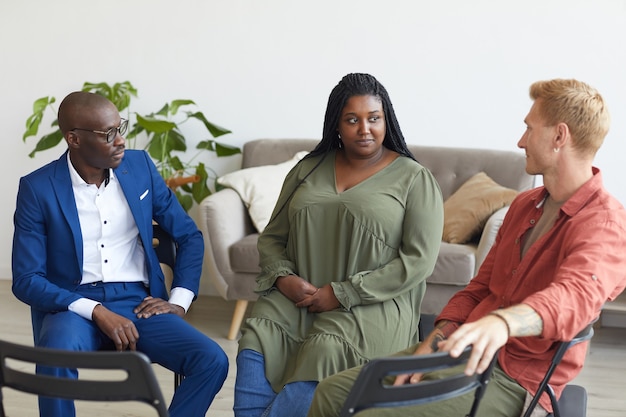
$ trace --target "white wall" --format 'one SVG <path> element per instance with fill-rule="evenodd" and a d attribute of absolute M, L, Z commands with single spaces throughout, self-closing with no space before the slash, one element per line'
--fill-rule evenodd
<path fill-rule="evenodd" d="M 326 101 L 331 88 L 348 72 L 371 72 L 387 87 L 406 137 L 409 143 L 434 145 L 513 149 L 524 128 L 523 120 L 531 103 L 527 93 L 530 83 L 539 79 L 575 77 L 588 82 L 602 91 L 613 115 L 612 129 L 596 160 L 603 170 L 607 187 L 625 204 L 626 188 L 621 186 L 626 134 L 626 0 L 419 0 L 355 1 L 333 0 L 301 1 L 291 0 L 106 0 L 2 0 L 0 7 L 0 110 L 4 154 L 0 185 L 5 204 L 0 207 L 0 277 L 10 277 L 12 220 L 19 177 L 61 154 L 61 147 L 27 158 L 35 142 L 21 143 L 24 122 L 35 99 L 48 94 L 60 99 L 86 82 L 130 80 L 140 91 L 132 109 L 143 113 L 155 110 L 168 100 L 183 98 L 194 99 L 210 120 L 234 131 L 225 139 L 237 145 L 258 137 L 320 137 Z M 221 173 L 237 168 L 239 157 L 210 162 Z M 203 291 L 212 291 L 205 281 Z"/>

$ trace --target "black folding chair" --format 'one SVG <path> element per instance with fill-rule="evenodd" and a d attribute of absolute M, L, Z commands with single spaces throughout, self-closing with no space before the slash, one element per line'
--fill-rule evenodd
<path fill-rule="evenodd" d="M 149 359 L 143 353 L 132 351 L 117 352 L 95 351 L 71 351 L 25 346 L 0 340 L 0 360 L 1 364 L 0 385 L 0 417 L 5 417 L 1 388 L 7 387 L 20 391 L 43 396 L 75 400 L 106 401 L 138 401 L 151 405 L 158 413 L 159 417 L 167 417 L 169 414 Z M 122 379 L 118 373 L 103 375 L 101 380 L 58 378 L 46 375 L 39 375 L 34 372 L 34 365 L 52 367 L 109 370 L 120 370 L 126 374 Z M 23 370 L 25 363 L 32 367 L 32 372 Z M 103 379 L 108 375 L 110 379 Z"/>
<path fill-rule="evenodd" d="M 409 384 L 398 386 L 391 385 L 388 378 L 401 374 L 414 373 L 424 373 L 466 364 L 471 353 L 471 347 L 467 347 L 459 358 L 453 358 L 446 352 L 440 352 L 427 355 L 416 355 L 375 359 L 364 365 L 352 388 L 340 413 L 340 417 L 348 417 L 366 409 L 374 407 L 396 407 L 423 404 L 437 401 L 441 401 L 475 391 L 474 400 L 468 417 L 474 416 L 489 381 L 496 357 L 484 373 L 468 376 L 463 373 L 464 367 L 461 367 L 459 373 L 438 380 L 425 380 L 415 384 Z"/>
<path fill-rule="evenodd" d="M 171 269 L 173 270 L 175 265 L 177 248 L 176 244 L 169 234 L 162 229 L 162 227 L 155 223 L 153 226 L 153 247 L 156 253 L 160 263 L 167 265 Z"/>
<path fill-rule="evenodd" d="M 553 409 L 553 413 L 548 415 L 548 417 L 585 417 L 587 408 L 587 393 L 584 387 L 572 384 L 568 384 L 564 389 L 559 400 L 557 400 L 553 389 L 549 384 L 551 376 L 558 365 L 561 361 L 566 351 L 571 347 L 579 343 L 590 340 L 594 334 L 593 326 L 597 319 L 588 325 L 570 341 L 560 343 L 548 369 L 538 388 L 537 393 L 532 400 L 523 417 L 529 417 L 536 406 L 541 396 L 544 392 L 549 396 Z"/>
<path fill-rule="evenodd" d="M 154 223 L 153 226 L 153 247 L 161 264 L 166 264 L 173 272 L 176 259 L 177 246 L 171 236 L 161 228 L 158 224 Z M 183 376 L 175 372 L 174 377 L 174 389 L 176 390 L 182 381 Z"/>

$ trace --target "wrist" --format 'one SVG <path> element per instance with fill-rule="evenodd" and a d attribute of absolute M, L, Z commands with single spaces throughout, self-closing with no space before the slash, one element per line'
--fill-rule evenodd
<path fill-rule="evenodd" d="M 172 303 L 170 304 L 172 305 L 175 312 L 175 314 L 181 317 L 184 317 L 186 313 L 186 309 L 182 306 L 178 304 Z"/>
<path fill-rule="evenodd" d="M 500 312 L 501 311 L 496 310 L 489 313 L 488 314 L 489 316 L 493 316 L 497 317 L 505 324 L 507 332 L 507 338 L 511 337 L 511 327 L 505 315 Z"/>
<path fill-rule="evenodd" d="M 286 274 L 288 275 L 283 275 L 276 277 L 275 282 L 283 281 L 284 279 L 292 277 L 296 277 L 296 275 L 294 274 Z"/>
<path fill-rule="evenodd" d="M 441 320 L 443 321 L 440 321 L 435 324 L 435 328 L 440 331 L 444 338 L 445 339 L 446 339 L 460 327 L 459 323 L 454 322 L 446 320 Z"/>
<path fill-rule="evenodd" d="M 280 290 L 279 285 L 288 275 L 282 275 L 284 276 L 280 276 L 276 277 L 275 281 L 274 282 L 274 287 L 275 287 Z"/>

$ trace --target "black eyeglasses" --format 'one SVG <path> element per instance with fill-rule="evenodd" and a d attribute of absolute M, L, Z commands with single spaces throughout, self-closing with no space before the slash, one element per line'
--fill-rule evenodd
<path fill-rule="evenodd" d="M 124 119 L 121 119 L 120 126 L 116 128 L 111 128 L 106 131 L 93 130 L 89 129 L 79 128 L 74 128 L 69 131 L 80 130 L 106 135 L 106 142 L 111 143 L 116 137 L 118 133 L 123 136 L 126 132 L 128 128 L 128 120 Z"/>

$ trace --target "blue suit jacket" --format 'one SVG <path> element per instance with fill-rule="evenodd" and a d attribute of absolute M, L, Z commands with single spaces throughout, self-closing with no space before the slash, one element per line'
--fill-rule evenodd
<path fill-rule="evenodd" d="M 15 227 L 12 257 L 13 291 L 17 298 L 31 306 L 35 343 L 45 313 L 68 310 L 68 305 L 81 297 L 74 292 L 80 284 L 83 270 L 83 241 L 70 176 L 66 152 L 58 159 L 20 179 L 14 223 Z M 197 295 L 201 273 L 204 245 L 201 233 L 166 185 L 147 153 L 143 151 L 126 150 L 123 160 L 114 172 L 126 197 L 145 249 L 150 293 L 153 297 L 168 298 L 164 277 L 155 252 L 152 248 L 152 224 L 153 218 L 179 244 L 172 287 L 185 287 Z"/>

